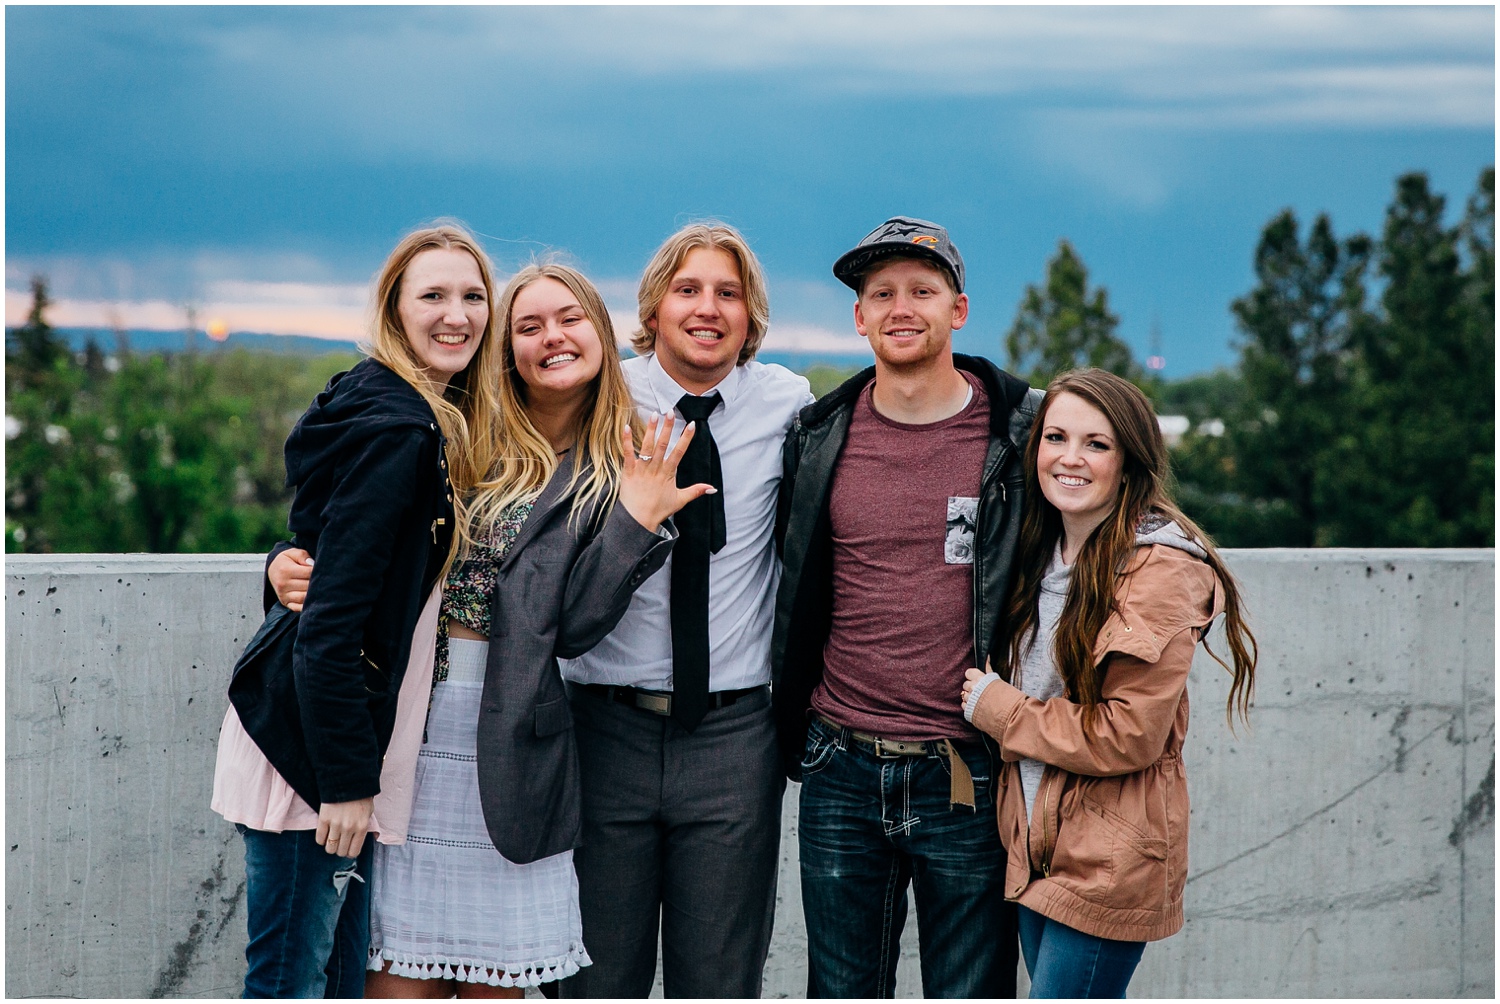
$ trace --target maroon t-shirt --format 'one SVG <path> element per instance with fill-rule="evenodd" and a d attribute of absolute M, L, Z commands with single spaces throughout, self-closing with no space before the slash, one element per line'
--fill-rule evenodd
<path fill-rule="evenodd" d="M 964 670 L 974 664 L 972 633 L 972 568 L 976 513 L 989 437 L 989 401 L 978 379 L 964 373 L 973 389 L 972 399 L 957 415 L 936 423 L 909 426 L 880 416 L 871 405 L 873 382 L 858 398 L 830 491 L 833 568 L 832 627 L 824 652 L 825 675 L 812 696 L 812 708 L 839 724 L 892 739 L 922 740 L 976 735 L 962 717 L 959 701 Z"/>

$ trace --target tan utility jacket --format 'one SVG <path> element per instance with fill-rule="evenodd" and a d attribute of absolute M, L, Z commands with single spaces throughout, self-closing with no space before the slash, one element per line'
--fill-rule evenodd
<path fill-rule="evenodd" d="M 987 686 L 975 710 L 972 723 L 999 740 L 1003 761 L 997 810 L 1000 835 L 1008 855 L 1004 895 L 1041 914 L 1091 935 L 1128 942 L 1167 938 L 1182 927 L 1189 811 L 1185 769 L 1180 756 L 1188 723 L 1187 677 L 1197 642 L 1223 606 L 1223 590 L 1209 565 L 1182 550 L 1159 544 L 1137 549 L 1116 593 L 1116 610 L 1105 623 L 1095 647 L 1096 664 L 1106 662 L 1100 702 L 1090 729 L 1084 729 L 1081 706 L 1062 697 L 1040 702 L 1000 679 Z M 1028 828 L 1018 761 L 1027 757 L 1046 763 Z"/>

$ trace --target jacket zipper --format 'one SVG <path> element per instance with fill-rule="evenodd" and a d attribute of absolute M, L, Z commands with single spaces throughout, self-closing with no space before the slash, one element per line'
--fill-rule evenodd
<path fill-rule="evenodd" d="M 1052 814 L 1049 803 L 1054 781 L 1057 775 L 1054 773 L 1047 781 L 1044 787 L 1043 810 L 1043 860 L 1041 866 L 1042 877 L 1050 877 L 1050 869 L 1052 854 L 1052 846 L 1053 839 L 1050 833 Z"/>
<path fill-rule="evenodd" d="M 376 671 L 377 674 L 389 684 L 389 676 L 367 653 L 364 649 L 360 649 L 360 655 L 364 662 Z M 367 692 L 374 694 L 381 692 L 372 690 L 366 685 Z"/>

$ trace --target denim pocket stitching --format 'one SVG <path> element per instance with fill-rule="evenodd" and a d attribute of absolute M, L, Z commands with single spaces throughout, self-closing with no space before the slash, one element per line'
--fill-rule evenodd
<path fill-rule="evenodd" d="M 804 775 L 815 773 L 824 767 L 838 748 L 837 740 L 828 738 L 819 729 L 810 729 L 800 768 Z"/>

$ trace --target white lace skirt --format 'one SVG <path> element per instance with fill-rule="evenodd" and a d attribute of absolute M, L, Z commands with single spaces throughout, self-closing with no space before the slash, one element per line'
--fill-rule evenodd
<path fill-rule="evenodd" d="M 369 968 L 411 978 L 441 978 L 506 987 L 526 987 L 564 978 L 591 964 L 582 941 L 577 879 L 571 851 L 519 866 L 504 859 L 491 842 L 481 809 L 476 768 L 476 730 L 489 643 L 449 638 L 449 677 L 435 686 L 426 739 L 418 757 L 413 809 L 405 845 L 376 845 L 372 870 Z"/>

